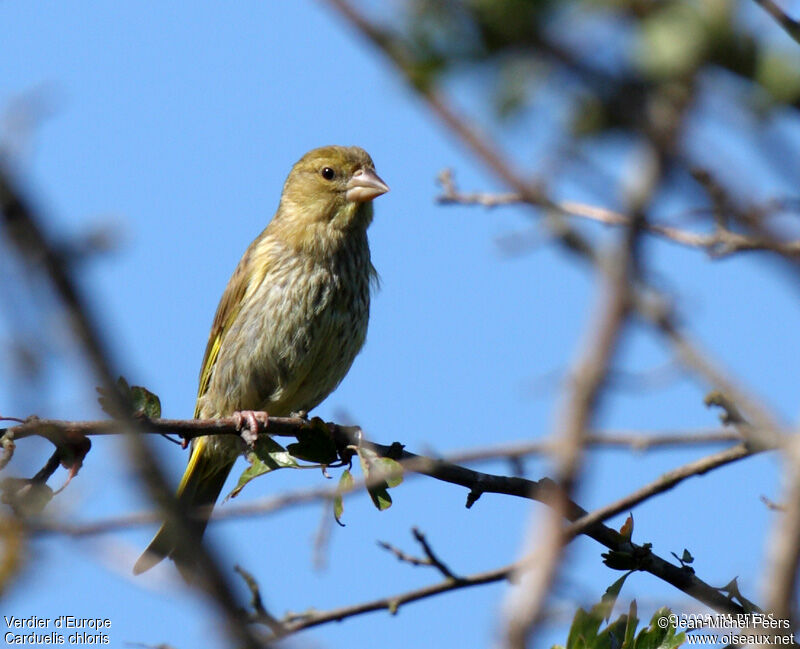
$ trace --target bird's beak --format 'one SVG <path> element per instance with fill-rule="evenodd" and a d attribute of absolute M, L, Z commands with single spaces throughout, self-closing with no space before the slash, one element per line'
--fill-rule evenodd
<path fill-rule="evenodd" d="M 389 188 L 377 174 L 373 170 L 367 169 L 358 169 L 346 185 L 346 200 L 356 202 L 368 202 L 389 191 Z"/>

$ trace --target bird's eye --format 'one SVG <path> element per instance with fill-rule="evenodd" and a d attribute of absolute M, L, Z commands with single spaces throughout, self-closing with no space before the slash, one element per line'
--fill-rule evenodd
<path fill-rule="evenodd" d="M 322 174 L 323 178 L 330 181 L 331 180 L 335 177 L 335 172 L 332 168 L 328 167 L 324 167 L 321 171 L 321 176 Z"/>

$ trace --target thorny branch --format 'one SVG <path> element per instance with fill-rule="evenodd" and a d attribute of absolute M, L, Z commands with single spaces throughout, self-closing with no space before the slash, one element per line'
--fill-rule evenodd
<path fill-rule="evenodd" d="M 614 530 L 603 525 L 601 521 L 617 513 L 619 503 L 628 500 L 620 511 L 631 508 L 635 503 L 633 498 L 622 500 L 590 514 L 574 503 L 569 503 L 568 519 L 575 522 L 563 531 L 565 542 L 579 534 L 586 534 L 612 550 L 610 557 L 627 563 L 628 567 L 648 572 L 664 580 L 718 611 L 735 614 L 750 611 L 734 601 L 732 597 L 700 580 L 691 570 L 673 565 L 657 556 L 645 545 L 637 545 Z M 326 611 L 287 616 L 281 622 L 284 632 L 292 633 L 307 628 L 379 610 L 397 611 L 401 605 L 450 591 L 509 579 L 531 561 L 531 556 L 526 556 L 519 561 L 501 568 L 462 577 L 448 578 L 441 582 L 415 590 L 359 604 Z M 550 504 L 559 493 L 555 484 L 546 479 L 536 482 L 518 478 L 510 478 L 481 473 L 404 452 L 402 462 L 418 462 L 417 470 L 433 477 L 474 489 L 478 484 L 482 492 L 502 493 L 527 498 Z M 698 475 L 749 455 L 740 445 L 727 452 L 719 453 L 678 468 L 666 474 L 648 488 L 652 495 L 673 487 L 681 481 L 693 475 Z M 389 547 L 402 560 L 410 561 L 409 556 Z M 378 451 L 392 448 L 387 446 L 371 445 Z M 428 563 L 412 557 L 414 563 Z M 267 622 L 256 615 L 254 621 Z"/>

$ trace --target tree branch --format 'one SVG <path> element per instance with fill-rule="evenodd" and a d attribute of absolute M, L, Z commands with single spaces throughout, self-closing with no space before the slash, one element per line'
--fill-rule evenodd
<path fill-rule="evenodd" d="M 641 569 L 665 581 L 712 608 L 722 612 L 742 612 L 741 608 L 731 602 L 716 589 L 640 546 L 634 544 L 614 530 L 602 524 L 604 520 L 676 485 L 690 476 L 701 474 L 745 456 L 738 446 L 673 470 L 630 496 L 591 514 L 575 503 L 570 502 L 564 517 L 574 524 L 563 531 L 567 539 L 583 533 L 613 551 L 637 554 L 641 559 Z M 384 445 L 361 441 L 383 457 L 391 457 L 401 463 L 405 471 L 428 476 L 438 480 L 461 486 L 469 490 L 468 503 L 473 504 L 483 493 L 495 493 L 530 499 L 552 506 L 557 489 L 554 482 L 546 478 L 536 481 L 518 477 L 501 476 L 477 471 L 440 459 L 422 456 L 403 450 L 400 444 Z M 338 488 L 326 486 L 289 493 L 263 501 L 215 511 L 212 521 L 274 512 L 292 506 L 336 498 Z M 150 513 L 80 525 L 54 524 L 41 521 L 31 521 L 32 532 L 60 533 L 75 536 L 85 536 L 154 522 L 161 518 L 156 514 Z M 205 434 L 238 434 L 234 422 L 218 424 L 187 419 L 180 427 L 184 433 L 193 434 L 193 427 Z M 347 436 L 343 443 L 349 443 L 355 433 L 355 427 L 333 426 L 334 434 Z M 105 422 L 84 422 L 104 434 L 110 434 Z M 307 424 L 304 420 L 279 420 L 282 426 L 292 427 Z M 159 420 L 159 424 L 168 421 L 171 425 L 175 420 Z M 28 428 L 28 434 L 35 434 Z"/>
<path fill-rule="evenodd" d="M 388 542 L 378 541 L 379 546 L 393 554 L 400 561 L 416 566 L 428 566 L 435 567 L 446 579 L 459 579 L 438 557 L 434 552 L 427 540 L 426 536 L 416 527 L 413 527 L 412 532 L 415 539 L 421 546 L 425 555 L 425 559 L 421 559 L 408 554 Z"/>
<path fill-rule="evenodd" d="M 664 580 L 717 611 L 734 614 L 749 612 L 726 595 L 702 581 L 692 571 L 665 561 L 644 546 L 634 544 L 615 531 L 602 525 L 601 521 L 629 508 L 651 496 L 664 491 L 693 475 L 699 475 L 752 454 L 741 445 L 686 465 L 666 474 L 653 484 L 624 499 L 589 514 L 572 502 L 570 516 L 574 523 L 563 532 L 566 541 L 584 532 L 621 555 L 628 557 L 637 564 L 636 569 L 648 572 Z M 404 593 L 327 611 L 285 617 L 280 623 L 286 633 L 293 633 L 308 628 L 380 610 L 396 613 L 400 606 L 446 592 L 509 579 L 530 564 L 531 556 L 526 556 L 519 561 L 500 568 L 463 577 L 449 577 L 441 582 Z M 539 492 L 554 489 L 545 480 L 534 483 L 526 480 L 504 478 L 482 474 L 480 478 L 486 491 L 490 491 L 497 481 L 497 487 L 518 485 L 513 494 L 546 502 Z M 463 480 L 456 482 L 457 477 L 466 478 L 472 471 L 458 467 L 448 467 L 449 481 L 469 486 L 478 480 Z M 409 561 L 408 556 L 390 547 L 402 560 Z M 267 624 L 267 620 L 255 614 L 253 620 Z M 417 559 L 414 563 L 427 563 Z M 445 468 L 438 463 L 439 470 Z"/>
<path fill-rule="evenodd" d="M 672 489 L 687 478 L 704 474 L 714 469 L 745 458 L 759 452 L 750 450 L 745 445 L 741 444 L 731 448 L 684 465 L 666 473 L 647 485 L 624 497 L 615 502 L 598 509 L 574 521 L 565 531 L 566 536 L 571 539 L 576 535 L 582 533 L 595 523 L 601 522 L 630 509 L 656 495 Z"/>
<path fill-rule="evenodd" d="M 779 25 L 796 42 L 800 43 L 800 22 L 789 17 L 777 4 L 774 0 L 755 0 Z"/>
<path fill-rule="evenodd" d="M 721 258 L 738 252 L 749 251 L 768 251 L 791 257 L 800 256 L 800 240 L 783 241 L 761 236 L 744 235 L 731 230 L 720 223 L 716 223 L 713 231 L 709 233 L 698 233 L 662 224 L 646 222 L 642 226 L 644 231 L 685 247 L 702 249 L 714 258 Z M 492 193 L 481 192 L 463 193 L 459 191 L 453 179 L 451 170 L 445 169 L 437 177 L 444 191 L 436 200 L 442 205 L 479 205 L 487 207 L 528 204 L 518 192 Z M 633 221 L 630 216 L 605 208 L 573 201 L 556 201 L 552 204 L 560 214 L 584 219 L 601 224 L 618 227 L 629 227 Z"/>

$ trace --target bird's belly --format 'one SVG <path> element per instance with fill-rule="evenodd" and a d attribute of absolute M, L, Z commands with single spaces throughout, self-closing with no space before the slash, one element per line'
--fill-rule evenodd
<path fill-rule="evenodd" d="M 365 340 L 369 311 L 369 278 L 367 274 L 355 281 L 346 282 L 331 272 L 320 271 L 307 277 L 305 286 L 291 280 L 264 287 L 264 294 L 250 303 L 261 306 L 241 313 L 234 327 L 239 331 L 231 331 L 223 342 L 209 389 L 202 399 L 209 407 L 202 410 L 212 413 L 203 416 L 224 416 L 238 410 L 264 410 L 275 416 L 286 416 L 293 412 L 311 410 L 334 390 L 346 374 Z M 225 343 L 233 340 L 239 342 L 235 345 Z"/>

